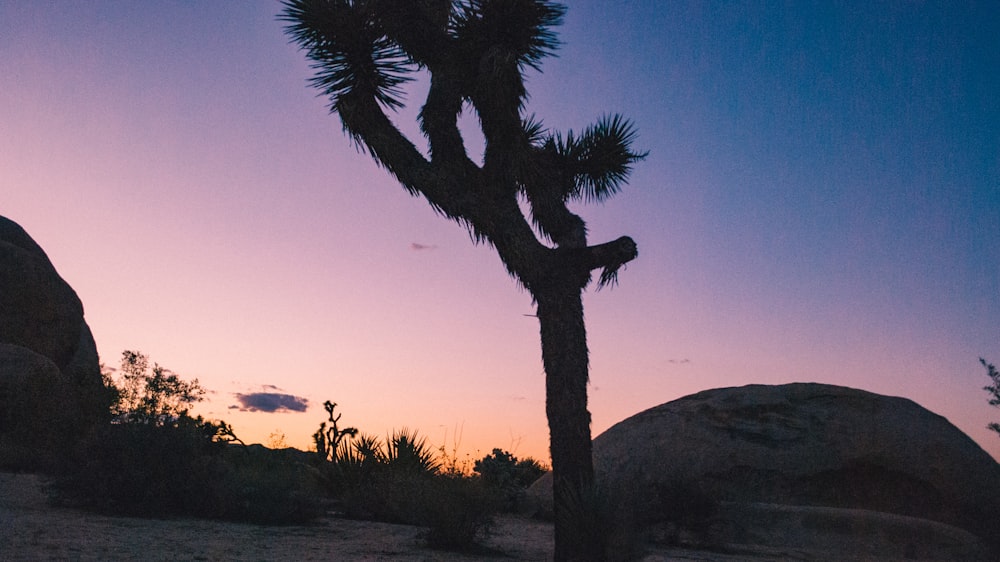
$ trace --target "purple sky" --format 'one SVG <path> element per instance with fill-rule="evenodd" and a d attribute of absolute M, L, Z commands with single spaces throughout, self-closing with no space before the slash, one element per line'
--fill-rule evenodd
<path fill-rule="evenodd" d="M 545 459 L 548 439 L 537 325 L 530 298 L 509 279 L 491 248 L 474 246 L 461 228 L 436 216 L 423 200 L 410 197 L 345 138 L 322 98 L 306 86 L 309 65 L 283 34 L 278 2 L 55 2 L 0 2 L 0 211 L 31 233 L 82 299 L 104 363 L 115 365 L 123 349 L 142 350 L 154 361 L 214 391 L 200 412 L 229 421 L 246 441 L 266 441 L 275 430 L 302 448 L 325 415 L 323 400 L 337 401 L 345 423 L 378 434 L 408 425 L 451 451 L 460 433 L 459 454 L 481 455 L 498 446 Z M 592 366 L 591 407 L 595 434 L 637 411 L 710 387 L 814 380 L 907 397 L 948 418 L 998 458 L 1000 439 L 984 427 L 1000 417 L 981 388 L 989 382 L 977 358 L 1000 362 L 1000 203 L 1000 7 L 995 3 L 769 3 L 649 2 L 572 2 L 560 34 L 564 46 L 529 81 L 529 110 L 554 129 L 581 129 L 609 111 L 628 115 L 639 128 L 638 148 L 650 151 L 621 195 L 602 206 L 580 207 L 596 243 L 628 234 L 639 243 L 640 257 L 621 273 L 619 287 L 586 295 Z M 416 141 L 421 85 L 417 83 L 398 122 Z M 257 393 L 294 407 L 250 408 Z"/>

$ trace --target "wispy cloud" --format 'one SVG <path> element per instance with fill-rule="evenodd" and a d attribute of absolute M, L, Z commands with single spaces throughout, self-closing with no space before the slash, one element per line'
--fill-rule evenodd
<path fill-rule="evenodd" d="M 305 412 L 308 406 L 308 402 L 306 398 L 283 393 L 271 392 L 255 392 L 251 393 L 233 393 L 238 403 L 230 406 L 230 410 L 271 413 L 288 412 Z M 268 384 L 269 388 L 277 389 L 278 388 Z"/>
<path fill-rule="evenodd" d="M 691 363 L 690 359 L 684 358 L 686 359 L 679 359 L 681 360 L 673 359 L 668 360 L 668 363 L 677 364 L 687 364 Z"/>
<path fill-rule="evenodd" d="M 418 251 L 431 250 L 437 249 L 438 245 L 428 245 L 415 242 L 410 243 L 410 249 L 414 251 Z"/>

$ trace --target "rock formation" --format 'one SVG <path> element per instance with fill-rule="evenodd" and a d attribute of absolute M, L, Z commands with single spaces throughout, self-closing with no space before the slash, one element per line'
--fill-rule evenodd
<path fill-rule="evenodd" d="M 96 346 L 84 317 L 83 306 L 73 289 L 61 278 L 43 250 L 18 224 L 0 215 L 0 409 L 0 445 L 4 445 L 8 457 L 21 457 L 13 452 L 47 445 L 57 436 L 38 434 L 47 427 L 49 432 L 55 431 L 56 419 L 51 417 L 57 410 L 69 416 L 68 426 L 59 427 L 57 431 L 68 432 L 85 426 L 106 410 L 106 395 L 103 388 Z M 34 412 L 40 420 L 20 419 Z M 19 464 L 16 458 L 0 459 L 9 464 Z M 22 458 L 23 464 L 32 464 L 32 460 Z"/>
<path fill-rule="evenodd" d="M 986 527 L 1000 515 L 1000 466 L 969 437 L 943 418 L 909 400 L 830 385 L 801 383 L 776 386 L 754 385 L 705 391 L 646 410 L 611 427 L 594 440 L 595 468 L 599 484 L 610 490 L 629 490 L 647 500 L 640 510 L 671 509 L 656 505 L 657 499 L 684 490 L 732 505 L 769 504 L 862 509 L 922 518 L 954 525 L 982 535 L 996 532 Z M 546 482 L 537 483 L 533 495 L 545 498 Z"/>

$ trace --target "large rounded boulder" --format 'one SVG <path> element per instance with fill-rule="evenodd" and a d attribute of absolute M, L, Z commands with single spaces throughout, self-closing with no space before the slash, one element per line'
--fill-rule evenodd
<path fill-rule="evenodd" d="M 74 433 L 78 432 L 82 406 L 77 385 L 65 377 L 55 364 L 45 357 L 21 346 L 0 343 L 0 466 L 16 468 L 36 468 L 56 457 L 62 447 L 72 446 Z"/>
<path fill-rule="evenodd" d="M 856 389 L 821 384 L 801 383 L 775 386 L 757 385 L 704 391 L 641 412 L 611 427 L 594 440 L 594 458 L 597 483 L 610 490 L 629 490 L 642 499 L 664 497 L 664 491 L 690 490 L 730 505 L 768 504 L 861 509 L 933 520 L 961 527 L 982 535 L 993 532 L 988 528 L 1000 513 L 1000 465 L 964 433 L 943 418 L 907 399 L 880 395 Z M 538 492 L 552 485 L 540 481 L 534 494 L 550 497 L 551 492 Z M 655 502 L 644 509 L 656 509 Z"/>
<path fill-rule="evenodd" d="M 6 218 L 0 216 L 0 342 L 22 346 L 48 358 L 62 370 L 70 366 L 79 352 L 81 342 L 86 340 L 85 332 L 89 333 L 83 318 L 83 305 L 74 291 L 59 275 L 43 250 L 20 226 Z M 88 367 L 99 372 L 95 351 L 94 363 Z"/>
<path fill-rule="evenodd" d="M 12 417 L 26 415 L 35 410 L 42 417 L 57 407 L 75 415 L 73 426 L 83 428 L 107 410 L 107 394 L 104 390 L 97 351 L 91 332 L 84 319 L 83 305 L 75 292 L 60 276 L 41 247 L 15 222 L 0 216 L 0 401 L 4 414 L 0 419 L 0 441 L 19 448 L 27 441 L 41 445 L 50 439 L 35 433 L 24 434 L 24 428 L 34 427 L 34 423 Z M 60 426 L 59 431 L 71 433 L 77 429 Z"/>

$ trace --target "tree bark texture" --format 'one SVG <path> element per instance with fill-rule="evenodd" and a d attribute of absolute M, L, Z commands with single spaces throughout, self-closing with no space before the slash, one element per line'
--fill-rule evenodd
<path fill-rule="evenodd" d="M 555 518 L 555 561 L 593 560 L 595 555 L 582 532 L 581 522 L 573 516 L 581 514 L 571 503 L 582 501 L 593 485 L 592 446 L 590 427 L 590 414 L 587 408 L 588 354 L 581 291 L 573 282 L 539 291 L 535 294 L 540 325 L 543 363 L 546 375 L 546 411 L 550 432 L 550 449 L 553 473 L 553 506 Z"/>

